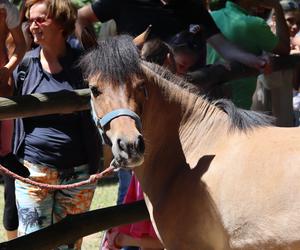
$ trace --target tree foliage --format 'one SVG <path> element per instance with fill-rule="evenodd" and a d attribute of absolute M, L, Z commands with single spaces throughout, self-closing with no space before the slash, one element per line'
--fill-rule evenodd
<path fill-rule="evenodd" d="M 72 1 L 76 6 L 78 8 L 83 7 L 83 6 L 93 2 L 92 0 L 72 0 Z"/>
<path fill-rule="evenodd" d="M 93 0 L 70 0 L 77 6 L 75 7 L 79 8 L 89 3 L 93 2 Z M 20 6 L 20 5 L 23 0 L 11 0 L 12 3 L 18 6 Z"/>

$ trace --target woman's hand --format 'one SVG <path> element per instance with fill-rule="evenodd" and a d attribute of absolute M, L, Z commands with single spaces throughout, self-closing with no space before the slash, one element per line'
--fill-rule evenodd
<path fill-rule="evenodd" d="M 119 232 L 116 228 L 112 228 L 114 229 L 110 229 L 106 232 L 104 241 L 101 250 L 118 250 L 122 248 L 122 246 L 118 246 L 116 243 L 116 239 L 120 233 Z"/>

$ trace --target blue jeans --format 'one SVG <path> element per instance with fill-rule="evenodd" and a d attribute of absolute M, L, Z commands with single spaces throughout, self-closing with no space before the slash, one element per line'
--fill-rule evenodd
<path fill-rule="evenodd" d="M 118 190 L 117 205 L 122 204 L 126 194 L 131 180 L 131 175 L 132 177 L 131 171 L 126 170 L 124 169 L 120 169 L 118 172 L 119 185 Z"/>

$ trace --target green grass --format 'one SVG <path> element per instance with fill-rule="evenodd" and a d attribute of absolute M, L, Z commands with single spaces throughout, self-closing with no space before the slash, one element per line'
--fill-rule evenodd
<path fill-rule="evenodd" d="M 115 205 L 117 196 L 117 185 L 116 183 L 111 181 L 106 181 L 108 182 L 98 186 L 95 192 L 95 194 L 92 202 L 91 209 L 92 210 L 104 207 Z M 102 232 L 98 232 L 98 233 L 90 235 L 84 238 L 82 248 L 82 250 L 94 250 L 99 249 L 99 243 L 102 236 Z M 2 242 L 6 240 L 5 231 L 3 227 L 2 222 L 4 199 L 3 195 L 4 193 L 3 185 L 0 185 L 0 242 Z"/>

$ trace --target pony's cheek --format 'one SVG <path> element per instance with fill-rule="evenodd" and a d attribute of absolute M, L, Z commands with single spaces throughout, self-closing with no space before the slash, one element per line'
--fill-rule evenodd
<path fill-rule="evenodd" d="M 133 111 L 134 109 L 136 113 L 140 115 L 141 113 L 142 115 L 143 111 L 146 100 L 145 96 L 143 94 L 139 93 L 136 97 L 135 99 L 136 101 L 135 100 L 133 107 Z"/>

